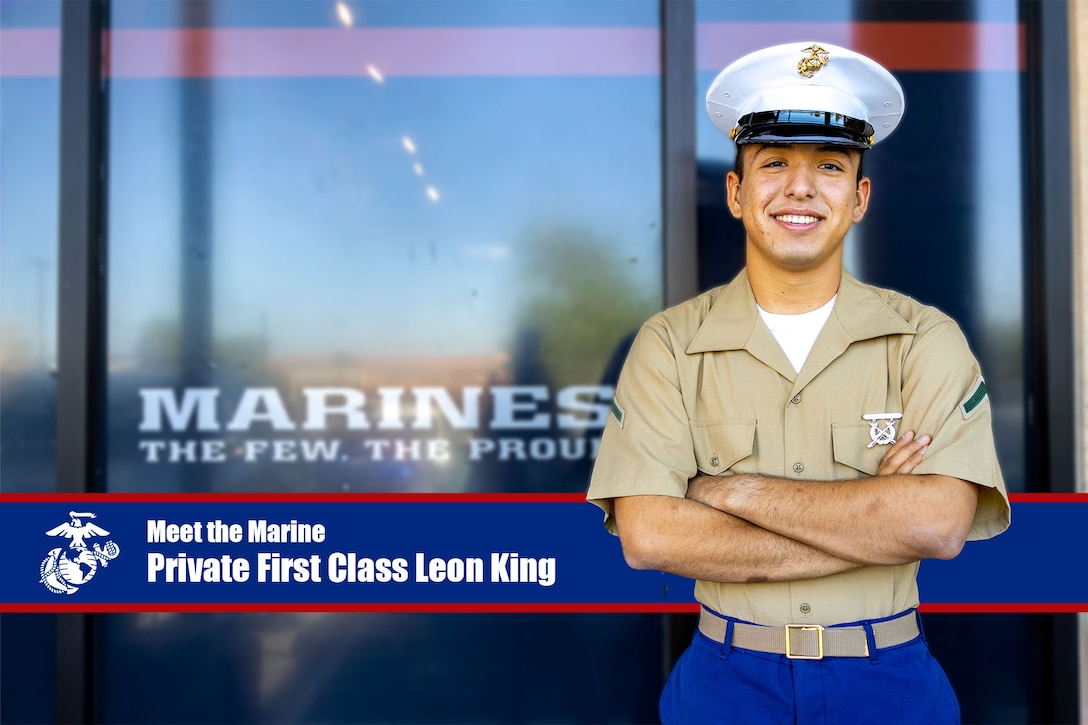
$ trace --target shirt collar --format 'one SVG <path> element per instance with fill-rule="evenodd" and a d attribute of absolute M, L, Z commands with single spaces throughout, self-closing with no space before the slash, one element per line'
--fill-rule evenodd
<path fill-rule="evenodd" d="M 743 349 L 747 347 L 759 320 L 758 312 L 746 271 L 742 270 L 722 291 L 711 307 L 687 349 L 687 354 Z M 835 305 L 827 324 L 836 321 L 849 341 L 853 342 L 896 334 L 915 334 L 917 329 L 892 309 L 873 287 L 863 284 L 844 270 L 842 276 Z"/>

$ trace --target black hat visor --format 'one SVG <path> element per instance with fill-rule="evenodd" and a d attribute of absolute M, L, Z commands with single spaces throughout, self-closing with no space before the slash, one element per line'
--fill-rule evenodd
<path fill-rule="evenodd" d="M 768 143 L 819 143 L 865 149 L 870 149 L 874 129 L 868 122 L 832 112 L 801 110 L 779 110 L 747 114 L 739 119 L 734 140 L 737 144 Z"/>

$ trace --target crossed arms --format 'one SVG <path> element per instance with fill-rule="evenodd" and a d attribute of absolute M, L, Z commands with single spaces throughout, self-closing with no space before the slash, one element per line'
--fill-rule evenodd
<path fill-rule="evenodd" d="M 884 456 L 876 476 L 852 480 L 814 482 L 745 474 L 729 476 L 701 476 L 690 480 L 686 498 L 645 494 L 614 499 L 616 525 L 627 563 L 635 569 L 654 569 L 687 577 L 720 582 L 784 581 L 820 577 L 870 565 L 894 565 L 930 558 L 951 559 L 960 552 L 971 526 L 978 498 L 979 486 L 950 476 L 911 474 L 925 453 L 930 437 L 904 433 Z"/>

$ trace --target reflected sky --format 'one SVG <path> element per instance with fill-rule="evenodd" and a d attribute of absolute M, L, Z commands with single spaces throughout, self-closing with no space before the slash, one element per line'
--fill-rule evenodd
<path fill-rule="evenodd" d="M 538 230 L 561 227 L 612 246 L 617 260 L 635 258 L 630 284 L 659 290 L 660 205 L 657 78 L 649 78 L 431 79 L 307 79 L 114 81 L 111 88 L 110 239 L 113 275 L 125 282 L 112 290 L 111 347 L 121 355 L 136 342 L 142 320 L 177 316 L 178 221 L 188 211 L 178 204 L 183 165 L 170 139 L 208 133 L 208 145 L 187 152 L 206 154 L 212 257 L 216 333 L 225 335 L 269 332 L 277 353 L 327 349 L 331 341 L 355 351 L 474 353 L 497 348 L 510 333 L 520 289 L 527 285 L 526 257 Z M 183 128 L 177 101 L 183 83 L 204 85 L 210 117 L 186 121 L 203 128 Z M 633 108 L 627 119 L 617 124 L 614 108 L 624 102 Z"/>
<path fill-rule="evenodd" d="M 182 289 L 182 260 L 207 266 L 215 337 L 263 339 L 272 355 L 478 355 L 508 348 L 535 302 L 550 295 L 575 294 L 585 310 L 619 290 L 641 300 L 660 300 L 660 78 L 633 59 L 625 72 L 596 71 L 578 76 L 554 71 L 562 54 L 618 29 L 652 30 L 657 20 L 655 2 L 313 2 L 198 4 L 118 3 L 110 19 L 118 32 L 206 25 L 230 29 L 317 29 L 328 33 L 444 29 L 451 38 L 496 39 L 484 29 L 539 43 L 542 38 L 578 38 L 553 50 L 537 45 L 532 75 L 504 75 L 501 58 L 485 73 L 462 45 L 456 58 L 406 48 L 392 59 L 427 58 L 410 69 L 368 61 L 365 48 L 336 62 L 360 62 L 347 76 L 261 76 L 197 77 L 116 75 L 109 80 L 109 146 L 110 346 L 116 362 L 137 357 L 150 329 L 174 325 L 193 291 Z M 54 335 L 55 276 L 56 78 L 2 78 L 3 169 L 3 304 L 6 339 L 50 358 Z M 959 120 L 980 164 L 970 196 L 977 278 L 982 313 L 991 324 L 1016 324 L 1020 318 L 1021 207 L 1006 201 L 1020 196 L 1020 154 L 994 152 L 1022 134 L 1018 114 L 988 114 L 985 110 L 1019 95 L 1020 73 L 1003 69 L 1020 51 L 1006 29 L 1016 19 L 1014 2 L 975 3 L 984 26 L 975 45 L 983 71 L 974 74 L 974 117 Z M 740 49 L 728 33 L 744 33 L 746 43 L 806 37 L 813 27 L 850 37 L 853 2 L 775 2 L 697 2 L 696 134 L 700 164 L 732 164 L 733 147 L 706 119 L 701 91 Z M 608 283 L 590 293 L 565 289 L 561 261 L 596 265 Z M 38 5 L 2 0 L 4 28 L 49 26 L 50 16 Z M 227 55 L 234 59 L 267 58 L 267 49 L 246 46 Z M 655 68 L 655 44 L 628 50 Z M 117 35 L 115 63 L 139 37 Z M 546 247 L 572 241 L 549 266 Z M 216 52 L 203 59 L 215 73 Z M 259 37 L 221 36 L 245 43 Z M 183 239 L 195 229 L 207 239 Z"/>
<path fill-rule="evenodd" d="M 389 74 L 390 67 L 367 60 L 352 77 L 129 78 L 120 73 L 110 81 L 110 244 L 112 284 L 110 343 L 113 356 L 135 356 L 148 326 L 175 319 L 190 290 L 182 290 L 180 267 L 186 254 L 203 254 L 211 283 L 215 336 L 262 336 L 273 354 L 477 355 L 503 348 L 514 337 L 542 257 L 535 248 L 556 232 L 607 252 L 605 260 L 647 299 L 660 299 L 660 120 L 658 74 L 493 76 L 444 74 L 443 64 L 463 65 L 472 48 L 459 48 L 459 57 L 431 56 L 437 77 Z M 456 28 L 656 25 L 655 2 L 276 3 L 269 14 L 257 13 L 253 2 L 207 4 L 202 13 L 181 13 L 175 3 L 118 7 L 112 19 L 114 29 L 170 27 L 201 22 L 221 27 L 443 27 Z M 127 35 L 115 36 L 114 68 L 125 65 Z M 178 239 L 195 230 L 206 229 L 207 241 Z M 199 185 L 201 193 L 185 195 L 186 183 Z M 648 46 L 650 66 L 656 65 L 656 46 Z M 221 48 L 205 59 L 213 69 Z"/>
<path fill-rule="evenodd" d="M 111 23 L 114 28 L 172 28 L 213 24 L 217 27 L 315 27 L 346 26 L 345 17 L 350 17 L 352 27 L 486 27 L 611 26 L 616 25 L 656 27 L 660 19 L 657 0 L 293 0 L 225 0 L 206 2 L 207 12 L 198 13 L 211 19 L 202 21 L 194 14 L 186 11 L 178 0 L 157 0 L 153 2 L 120 2 L 113 8 Z"/>
<path fill-rule="evenodd" d="M 3 159 L 0 170 L 0 336 L 3 340 L 3 360 L 5 364 L 47 366 L 56 355 L 56 296 L 58 216 L 57 212 L 58 124 L 59 81 L 52 79 L 4 79 L 0 84 L 0 147 Z"/>
<path fill-rule="evenodd" d="M 364 352 L 465 354 L 490 351 L 509 343 L 518 321 L 518 299 L 541 256 L 528 252 L 555 228 L 610 249 L 612 264 L 649 298 L 660 299 L 660 117 L 657 73 L 591 75 L 400 77 L 370 62 L 349 78 L 114 78 L 109 83 L 108 234 L 110 250 L 110 356 L 131 357 L 147 327 L 176 319 L 189 291 L 181 289 L 180 262 L 193 246 L 208 246 L 215 336 L 263 335 L 277 354 Z M 110 27 L 119 31 L 208 25 L 218 28 L 451 28 L 605 29 L 657 27 L 658 6 L 650 0 L 571 2 L 255 2 L 235 0 L 215 3 L 114 3 Z M 56 130 L 40 119 L 56 119 L 56 79 L 4 78 L 4 313 L 39 350 L 53 337 L 49 325 L 28 322 L 56 315 L 39 300 L 56 296 L 36 288 L 40 270 L 55 269 L 56 167 L 39 150 L 55 151 Z M 2 0 L 0 10 L 5 29 L 47 27 L 59 21 L 57 6 Z M 194 215 L 208 218 L 207 241 L 181 240 Z M 125 37 L 114 36 L 114 59 L 125 57 Z M 36 97 L 52 95 L 53 111 L 44 113 Z M 645 66 L 656 67 L 656 44 L 650 44 Z M 204 115 L 191 109 L 194 97 L 203 98 Z M 186 195 L 186 184 L 204 186 L 200 195 Z M 417 48 L 406 48 L 407 57 L 427 56 Z M 28 266 L 18 275 L 11 260 Z M 555 47 L 555 60 L 571 49 Z"/>

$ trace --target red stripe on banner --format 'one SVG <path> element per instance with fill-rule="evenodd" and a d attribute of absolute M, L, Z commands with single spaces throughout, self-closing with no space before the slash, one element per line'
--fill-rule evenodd
<path fill-rule="evenodd" d="M 225 492 L 221 493 L 87 493 L 83 494 L 51 493 L 0 493 L 0 503 L 52 503 L 79 502 L 131 503 L 383 503 L 586 503 L 585 493 L 426 493 L 311 493 L 301 492 L 279 493 L 247 493 Z"/>
<path fill-rule="evenodd" d="M 1010 493 L 1009 497 L 1010 503 L 1088 503 L 1088 493 Z"/>
<path fill-rule="evenodd" d="M 1017 71 L 1025 68 L 1023 26 L 1016 23 L 886 22 L 810 23 L 700 23 L 696 30 L 697 68 L 702 71 L 719 70 L 745 54 L 768 46 L 791 42 L 806 44 L 817 41 L 844 46 L 870 56 L 893 71 Z"/>
<path fill-rule="evenodd" d="M 306 28 L 126 29 L 105 32 L 106 74 L 116 78 L 238 77 L 367 77 L 525 76 L 605 76 L 660 75 L 660 33 L 656 27 L 562 27 L 543 28 L 489 27 L 485 28 Z M 821 40 L 865 52 L 895 71 L 941 71 L 1022 70 L 1025 66 L 1022 23 L 886 22 L 834 23 L 699 23 L 696 29 L 697 69 L 718 70 L 747 52 L 783 42 Z M 0 77 L 55 77 L 59 72 L 60 30 L 16 28 L 0 30 Z"/>
<path fill-rule="evenodd" d="M 145 503 L 225 503 L 230 502 L 249 503 L 324 503 L 328 502 L 395 503 L 580 503 L 586 502 L 585 493 L 471 493 L 437 492 L 403 493 L 381 492 L 370 493 L 352 492 L 340 493 L 324 492 L 250 493 L 228 492 L 214 493 L 5 493 L 0 492 L 0 503 L 62 503 L 67 501 L 80 502 Z M 1088 493 L 1010 493 L 1009 498 L 1011 503 L 1088 503 Z"/>
<path fill-rule="evenodd" d="M 16 604 L 0 603 L 0 613 L 138 613 L 159 612 L 182 613 L 279 613 L 346 612 L 373 613 L 575 613 L 636 614 L 697 613 L 700 608 L 698 604 L 688 603 L 675 604 L 577 603 L 540 604 L 536 603 L 430 603 L 426 604 L 408 603 L 298 603 L 237 604 L 233 603 L 195 603 L 117 604 L 94 603 L 80 604 Z"/>
<path fill-rule="evenodd" d="M 1088 612 L 1088 603 L 924 603 L 919 606 L 919 610 L 923 613 L 997 613 L 1020 614 L 1044 614 Z"/>

